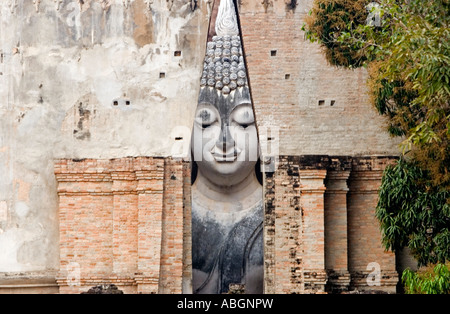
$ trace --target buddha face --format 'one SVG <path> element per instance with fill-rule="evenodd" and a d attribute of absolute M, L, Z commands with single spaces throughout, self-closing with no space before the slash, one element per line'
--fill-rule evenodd
<path fill-rule="evenodd" d="M 194 123 L 192 149 L 194 160 L 198 164 L 198 168 L 202 175 L 215 185 L 230 186 L 239 183 L 252 173 L 259 156 L 257 133 L 248 87 L 244 87 L 229 95 L 225 96 L 213 89 L 207 88 L 201 90 Z"/>

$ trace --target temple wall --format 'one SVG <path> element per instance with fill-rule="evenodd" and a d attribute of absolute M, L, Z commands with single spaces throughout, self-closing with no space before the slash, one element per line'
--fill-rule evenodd
<path fill-rule="evenodd" d="M 280 156 L 278 171 L 266 174 L 264 191 L 265 195 L 265 292 L 270 293 L 308 293 L 339 292 L 357 289 L 361 291 L 368 290 L 381 290 L 395 293 L 398 276 L 395 266 L 395 255 L 382 247 L 378 223 L 375 218 L 375 209 L 377 201 L 377 189 L 381 181 L 382 170 L 396 159 L 391 157 L 353 157 L 345 156 L 310 155 L 306 156 Z"/>
<path fill-rule="evenodd" d="M 190 171 L 185 164 L 170 157 L 187 156 L 194 111 L 196 107 L 208 26 L 208 4 L 203 0 L 196 2 L 155 0 L 150 5 L 144 0 L 90 0 L 36 1 L 7 0 L 0 3 L 0 248 L 0 290 L 32 287 L 35 291 L 74 292 L 71 278 L 83 278 L 81 290 L 106 280 L 120 285 L 128 292 L 177 292 L 190 290 L 190 198 Z M 367 215 L 372 216 L 380 173 L 371 182 L 370 191 L 363 192 L 353 167 L 337 170 L 319 166 L 303 170 L 298 156 L 313 155 L 344 156 L 390 156 L 398 153 L 397 142 L 382 131 L 384 121 L 371 106 L 365 87 L 366 71 L 340 69 L 327 65 L 318 45 L 305 41 L 301 26 L 313 0 L 297 1 L 295 8 L 282 1 L 241 0 L 238 5 L 249 78 L 261 143 L 269 143 L 275 151 L 265 154 L 284 156 L 265 180 L 266 227 L 265 231 L 265 252 L 267 264 L 265 271 L 266 292 L 286 292 L 325 291 L 326 277 L 335 271 L 337 285 L 348 287 L 351 272 L 359 275 L 362 286 L 367 275 L 367 263 L 380 260 L 376 255 L 359 260 L 365 252 L 353 230 L 344 233 L 345 226 L 370 226 L 374 244 L 378 241 L 377 228 Z M 153 188 L 154 178 L 147 180 L 135 165 L 137 157 L 159 167 L 157 188 Z M 383 270 L 392 271 L 392 256 L 387 254 L 379 262 Z M 146 233 L 150 225 L 161 233 L 151 236 L 156 244 L 151 246 Z M 57 173 L 69 161 L 73 177 Z M 76 240 L 76 222 L 87 227 Z M 144 211 L 149 205 L 156 209 L 157 220 Z M 89 237 L 103 244 L 93 249 L 86 242 Z M 156 262 L 145 262 L 160 247 Z M 304 223 L 319 221 L 304 233 Z M 306 253 L 315 262 L 310 267 L 304 259 Z M 327 224 L 337 225 L 338 229 L 326 229 Z M 95 163 L 94 171 L 89 170 L 89 162 Z M 326 249 L 340 245 L 339 251 Z M 340 246 L 348 240 L 349 247 Z"/>
<path fill-rule="evenodd" d="M 348 155 L 394 155 L 399 152 L 396 143 L 386 132 L 382 132 L 385 121 L 371 106 L 366 86 L 367 73 L 365 69 L 350 70 L 328 65 L 319 46 L 306 40 L 301 29 L 313 1 L 297 1 L 297 5 L 294 9 L 288 5 L 291 1 L 266 0 L 261 2 L 243 0 L 240 9 L 240 19 L 251 89 L 255 110 L 257 123 L 260 129 L 261 141 L 267 141 L 263 134 L 265 128 L 273 129 L 277 134 L 269 135 L 278 147 L 280 155 L 305 155 L 309 154 Z"/>
<path fill-rule="evenodd" d="M 57 280 L 61 293 L 79 293 L 99 284 L 114 284 L 127 293 L 183 293 L 183 287 L 190 288 L 189 275 L 185 273 L 186 255 L 190 250 L 189 245 L 185 239 L 191 232 L 183 228 L 186 212 L 189 207 L 190 185 L 186 185 L 184 178 L 188 176 L 189 163 L 169 158 L 143 158 L 139 157 L 108 160 L 87 159 L 82 161 L 62 160 L 56 162 L 55 171 L 58 182 L 60 233 L 60 264 Z"/>
<path fill-rule="evenodd" d="M 207 28 L 207 9 L 204 3 L 193 11 L 189 1 L 152 1 L 150 9 L 144 0 L 118 1 L 84 0 L 67 0 L 56 2 L 52 0 L 30 1 L 7 0 L 0 3 L 0 237 L 0 273 L 13 277 L 29 276 L 43 278 L 54 277 L 59 268 L 59 230 L 57 189 L 54 171 L 54 159 L 111 158 L 133 156 L 171 156 L 188 152 L 194 111 L 196 106 Z"/>
<path fill-rule="evenodd" d="M 114 284 L 127 293 L 191 293 L 190 166 L 189 162 L 170 158 L 130 157 L 115 159 L 58 160 L 55 165 L 55 172 L 58 183 L 60 234 L 60 267 L 56 277 L 60 293 L 79 293 L 99 284 Z M 264 292 L 278 294 L 340 292 L 356 289 L 395 292 L 398 279 L 395 256 L 392 252 L 386 252 L 381 243 L 379 225 L 375 218 L 375 210 L 382 171 L 396 159 L 392 157 L 352 157 L 346 156 L 309 155 L 305 156 L 280 156 L 280 165 L 276 172 L 265 174 L 264 195 L 265 210 L 264 219 Z"/>

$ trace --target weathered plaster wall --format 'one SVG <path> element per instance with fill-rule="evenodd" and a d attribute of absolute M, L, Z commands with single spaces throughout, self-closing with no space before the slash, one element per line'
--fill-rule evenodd
<path fill-rule="evenodd" d="M 198 83 L 201 73 L 207 29 L 207 8 L 204 4 L 192 10 L 190 1 L 140 0 L 73 0 L 55 1 L 8 0 L 0 2 L 0 235 L 0 273 L 12 272 L 57 270 L 59 262 L 57 198 L 53 164 L 55 158 L 111 158 L 131 156 L 168 156 L 179 153 L 188 147 L 194 111 L 197 104 Z"/>

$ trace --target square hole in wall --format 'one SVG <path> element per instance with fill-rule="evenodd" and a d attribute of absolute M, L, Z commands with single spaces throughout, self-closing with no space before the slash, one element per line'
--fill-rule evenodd
<path fill-rule="evenodd" d="M 165 78 L 166 76 L 165 72 L 160 72 L 159 77 L 160 78 Z"/>
<path fill-rule="evenodd" d="M 277 50 L 271 50 L 270 53 L 271 56 L 273 57 L 277 55 Z"/>
<path fill-rule="evenodd" d="M 285 80 L 290 79 L 290 74 L 285 74 L 285 79 L 287 79 Z"/>
<path fill-rule="evenodd" d="M 319 100 L 318 103 L 319 106 L 323 106 L 325 104 L 325 100 Z"/>
<path fill-rule="evenodd" d="M 180 57 L 181 55 L 181 51 L 175 51 L 174 54 L 175 57 Z"/>
<path fill-rule="evenodd" d="M 330 105 L 330 106 L 334 106 L 335 104 L 335 100 L 331 100 Z"/>

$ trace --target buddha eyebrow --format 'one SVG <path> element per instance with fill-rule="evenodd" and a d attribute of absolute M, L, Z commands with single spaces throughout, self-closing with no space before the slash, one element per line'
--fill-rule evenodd
<path fill-rule="evenodd" d="M 243 107 L 249 107 L 250 110 L 253 110 L 252 105 L 251 103 L 247 102 L 243 102 L 238 104 L 232 109 L 232 112 L 238 110 Z"/>
<path fill-rule="evenodd" d="M 240 111 L 245 110 L 245 112 L 242 112 L 241 115 L 242 115 L 246 118 L 250 117 L 251 114 L 253 114 L 253 109 L 251 105 L 252 104 L 246 103 L 242 103 L 238 105 L 233 109 L 233 112 L 238 110 Z"/>

